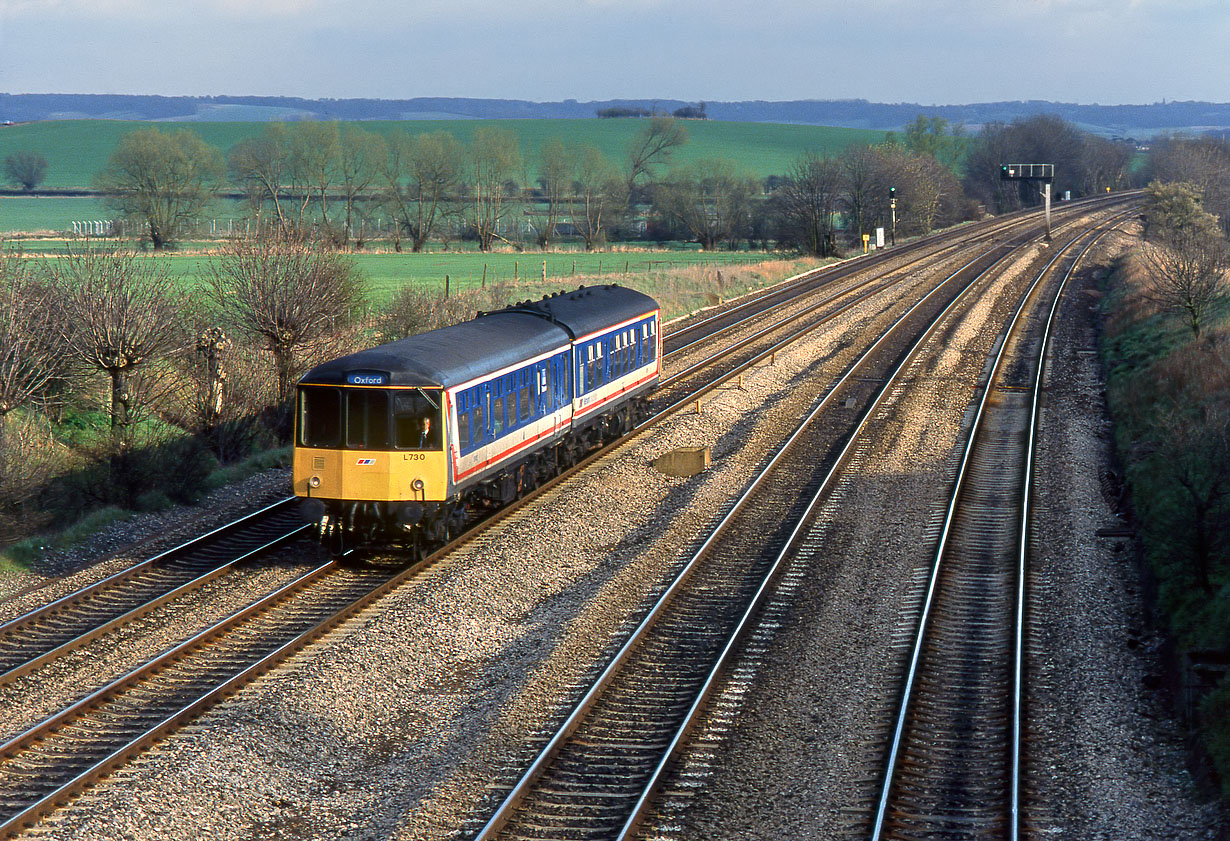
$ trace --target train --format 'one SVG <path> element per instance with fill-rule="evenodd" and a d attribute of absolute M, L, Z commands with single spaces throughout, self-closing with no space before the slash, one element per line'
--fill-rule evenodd
<path fill-rule="evenodd" d="M 292 485 L 321 540 L 337 555 L 361 546 L 392 543 L 422 553 L 456 535 L 481 511 L 501 507 L 578 462 L 586 453 L 632 430 L 646 414 L 646 397 L 659 384 L 661 368 L 660 306 L 651 296 L 612 283 L 564 291 L 478 315 L 471 320 L 337 358 L 311 368 L 297 382 Z"/>

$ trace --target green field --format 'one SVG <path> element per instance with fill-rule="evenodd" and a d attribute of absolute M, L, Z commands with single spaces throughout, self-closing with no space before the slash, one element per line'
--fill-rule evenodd
<path fill-rule="evenodd" d="M 87 196 L 0 196 L 0 235 L 18 232 L 44 232 L 67 233 L 73 230 L 72 223 L 93 220 L 108 220 L 114 215 L 99 199 Z M 212 220 L 221 227 L 220 234 L 226 234 L 227 220 L 233 220 L 232 224 L 242 224 L 242 202 L 237 200 L 217 199 L 208 206 L 202 218 L 207 230 Z"/>
<path fill-rule="evenodd" d="M 603 252 L 553 251 L 547 253 L 462 251 L 411 253 L 363 253 L 350 255 L 365 280 L 369 303 L 378 307 L 407 284 L 443 291 L 447 276 L 450 292 L 502 284 L 540 286 L 545 272 L 547 286 L 565 289 L 600 278 L 604 282 L 630 282 L 673 269 L 702 266 L 717 270 L 726 265 L 758 263 L 776 258 L 763 252 L 707 252 L 683 247 L 671 250 L 623 250 Z M 169 260 L 169 270 L 191 288 L 198 288 L 209 275 L 217 257 L 203 252 L 206 247 L 216 248 L 216 244 L 186 243 L 189 253 L 169 253 L 149 258 Z M 37 251 L 53 254 L 66 248 L 65 242 L 37 242 Z"/>
<path fill-rule="evenodd" d="M 75 120 L 32 123 L 0 128 L 0 159 L 22 149 L 37 152 L 49 161 L 44 189 L 90 189 L 95 174 L 102 169 L 123 133 L 153 125 L 164 130 L 192 129 L 224 153 L 236 142 L 262 132 L 266 124 L 257 122 L 170 124 L 101 120 Z M 792 161 L 805 150 L 834 154 L 849 145 L 881 142 L 886 132 L 814 126 L 706 121 L 686 121 L 690 142 L 676 152 L 679 162 L 718 157 L 736 159 L 745 170 L 759 177 L 786 173 Z M 542 143 L 557 136 L 568 142 L 594 144 L 613 160 L 621 162 L 629 139 L 645 122 L 636 119 L 590 119 L 582 120 L 465 120 L 431 121 L 363 121 L 361 127 L 386 135 L 397 129 L 413 134 L 448 130 L 465 142 L 481 126 L 500 126 L 519 134 L 531 171 Z"/>

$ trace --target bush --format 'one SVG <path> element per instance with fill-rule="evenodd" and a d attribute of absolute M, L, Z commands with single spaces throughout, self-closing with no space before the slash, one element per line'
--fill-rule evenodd
<path fill-rule="evenodd" d="M 160 511 L 170 508 L 173 504 L 169 496 L 164 491 L 151 491 L 137 496 L 136 505 L 136 511 L 144 513 L 148 513 Z"/>
<path fill-rule="evenodd" d="M 1199 715 L 1204 746 L 1211 759 L 1218 777 L 1223 798 L 1230 801 L 1230 677 L 1225 677 L 1215 690 L 1208 694 L 1200 704 Z"/>

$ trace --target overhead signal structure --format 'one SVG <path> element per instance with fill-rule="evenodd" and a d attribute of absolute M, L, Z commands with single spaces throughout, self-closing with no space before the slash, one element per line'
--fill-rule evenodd
<path fill-rule="evenodd" d="M 1001 165 L 1001 180 L 1043 182 L 1043 188 L 1041 192 L 1045 200 L 1045 238 L 1046 242 L 1051 242 L 1051 186 L 1054 176 L 1054 164 L 1034 163 L 1009 163 Z"/>

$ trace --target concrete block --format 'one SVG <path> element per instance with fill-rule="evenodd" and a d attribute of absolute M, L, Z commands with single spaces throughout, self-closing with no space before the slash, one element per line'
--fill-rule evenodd
<path fill-rule="evenodd" d="M 686 478 L 694 476 L 708 468 L 711 462 L 711 456 L 710 447 L 687 447 L 676 449 L 659 456 L 654 462 L 654 467 L 666 475 Z"/>

